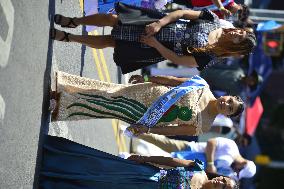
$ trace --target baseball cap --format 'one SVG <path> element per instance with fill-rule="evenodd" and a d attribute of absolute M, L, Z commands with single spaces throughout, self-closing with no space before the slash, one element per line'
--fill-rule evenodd
<path fill-rule="evenodd" d="M 249 178 L 254 176 L 256 172 L 256 166 L 254 162 L 249 160 L 248 160 L 246 164 L 243 169 L 239 172 L 239 179 L 244 178 Z"/>

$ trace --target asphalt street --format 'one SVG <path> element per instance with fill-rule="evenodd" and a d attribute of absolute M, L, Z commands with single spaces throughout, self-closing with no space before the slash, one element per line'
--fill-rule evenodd
<path fill-rule="evenodd" d="M 52 25 L 60 30 L 59 26 L 53 25 L 52 16 L 57 13 L 72 17 L 83 16 L 82 1 L 76 0 L 65 0 L 49 1 L 39 0 L 35 1 L 13 0 L 0 0 L 0 123 L 0 189 L 19 189 L 37 188 L 38 176 L 41 160 L 41 148 L 43 144 L 45 134 L 53 135 L 66 138 L 91 147 L 115 154 L 121 151 L 128 151 L 129 140 L 119 134 L 118 125 L 123 124 L 115 120 L 99 120 L 50 123 L 49 100 L 49 89 L 54 86 L 54 72 L 58 70 L 74 74 L 109 82 L 125 82 L 125 76 L 122 77 L 112 60 L 112 49 L 96 50 L 77 44 L 53 41 L 49 39 L 49 29 Z M 95 32 L 89 33 L 91 35 L 108 34 L 111 28 L 98 28 Z M 85 33 L 82 26 L 75 29 L 65 29 L 63 30 L 77 34 Z"/>

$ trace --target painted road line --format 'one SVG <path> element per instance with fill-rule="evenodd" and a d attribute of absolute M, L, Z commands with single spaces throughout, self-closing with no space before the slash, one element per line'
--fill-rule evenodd
<path fill-rule="evenodd" d="M 79 0 L 80 7 L 82 12 L 84 12 L 84 0 Z"/>
<path fill-rule="evenodd" d="M 104 71 L 106 78 L 107 81 L 110 82 L 111 82 L 110 76 L 106 63 L 103 51 L 102 49 L 97 50 L 99 51 L 100 57 Z"/>
<path fill-rule="evenodd" d="M 122 148 L 121 144 L 120 143 L 119 133 L 118 130 L 119 132 L 117 125 L 117 120 L 113 119 L 112 120 L 112 125 L 114 132 L 115 139 L 118 145 L 119 151 L 120 152 Z"/>
<path fill-rule="evenodd" d="M 125 140 L 124 136 L 120 135 L 119 128 L 119 123 L 121 123 L 117 120 L 113 120 L 115 121 L 112 121 L 112 126 L 114 130 L 115 136 L 116 139 L 119 147 L 119 151 L 127 151 L 126 144 L 125 145 Z M 105 59 L 104 54 L 102 49 L 99 49 L 101 63 L 103 68 L 104 74 L 105 72 L 106 80 L 107 82 L 111 82 L 110 74 L 109 73 Z M 94 32 L 94 35 L 98 35 L 98 31 L 96 29 Z M 95 59 L 96 65 L 97 63 L 98 59 L 96 56 Z M 98 66 L 96 67 L 99 69 L 101 69 Z M 102 70 L 97 70 L 100 71 Z"/>
<path fill-rule="evenodd" d="M 105 76 L 106 74 L 106 78 L 107 80 L 105 81 L 111 82 L 110 75 L 107 67 L 106 62 L 103 51 L 102 49 L 98 49 L 100 55 L 100 59 L 104 70 Z M 95 35 L 98 35 L 98 31 L 96 29 L 94 32 Z"/>
<path fill-rule="evenodd" d="M 98 49 L 100 57 L 100 60 L 99 58 L 97 50 L 93 48 L 92 51 L 93 51 L 93 55 L 97 69 L 99 79 L 102 81 L 112 82 L 110 76 L 106 62 L 103 51 L 102 49 Z M 119 128 L 119 124 L 120 124 L 119 120 L 112 119 L 112 125 L 114 132 L 116 143 L 118 144 L 119 152 L 126 151 L 128 151 L 127 150 L 124 137 L 121 134 L 120 136 Z M 84 0 L 79 0 L 80 6 L 83 13 L 84 11 Z M 98 35 L 98 33 L 96 29 L 93 33 L 91 32 L 87 33 L 90 35 Z M 101 65 L 102 63 L 103 72 L 102 73 Z M 105 74 L 105 78 L 104 76 Z M 101 61 L 101 64 L 100 63 Z"/>
<path fill-rule="evenodd" d="M 99 78 L 101 81 L 105 81 L 105 79 L 103 75 L 102 68 L 101 70 L 100 62 L 98 56 L 97 49 L 92 48 L 93 56 L 94 60 L 95 58 L 95 63 L 96 65 Z M 89 32 L 90 35 L 95 35 L 91 32 Z"/>
<path fill-rule="evenodd" d="M 0 125 L 1 127 L 4 121 L 5 113 L 5 109 L 6 105 L 5 107 L 5 102 L 0 93 Z"/>
<path fill-rule="evenodd" d="M 97 51 L 98 50 L 93 48 L 92 51 L 93 51 L 93 55 L 97 69 L 98 75 L 100 80 L 102 81 L 106 81 L 111 82 L 110 76 L 106 63 L 103 51 L 99 51 L 100 53 L 100 61 L 98 55 Z M 115 139 L 119 149 L 119 152 L 126 151 L 127 151 L 126 145 L 125 144 L 125 140 L 122 135 L 120 137 L 118 121 L 116 120 L 112 120 L 112 126 L 114 131 Z M 98 33 L 96 30 L 93 32 L 89 32 L 89 34 L 94 35 L 98 35 Z M 102 70 L 104 71 L 106 78 L 105 80 Z M 102 63 L 102 67 L 101 66 L 100 62 Z M 102 68 L 103 67 L 103 70 Z"/>
<path fill-rule="evenodd" d="M 128 151 L 126 147 L 125 139 L 123 134 L 121 134 L 120 129 L 120 122 L 121 121 L 117 120 L 118 121 L 117 125 L 118 129 L 118 134 L 120 138 L 122 149 L 120 152 L 127 152 Z"/>
<path fill-rule="evenodd" d="M 105 59 L 103 51 L 100 49 L 99 48 L 100 58 L 100 62 L 99 64 L 98 54 L 95 54 L 95 57 L 94 57 L 97 68 L 98 74 L 103 71 L 100 66 L 101 64 L 106 77 L 106 81 L 109 82 L 111 82 L 111 80 L 107 65 Z M 119 124 L 118 120 L 112 120 L 112 125 L 117 143 L 118 144 L 119 152 L 126 151 L 127 151 L 125 143 L 125 141 L 124 137 L 120 135 L 119 130 Z M 94 34 L 94 35 L 98 35 L 98 33 L 95 29 Z"/>
<path fill-rule="evenodd" d="M 127 150 L 124 137 L 120 134 L 120 121 L 118 120 L 113 119 L 112 122 L 112 123 L 114 127 L 115 133 L 115 137 L 117 141 L 118 141 L 120 145 L 119 146 L 119 152 L 126 152 Z"/>
<path fill-rule="evenodd" d="M 12 2 L 9 0 L 3 0 L 5 1 L 0 0 L 0 6 L 2 7 L 3 13 L 0 14 L 3 14 L 3 20 L 4 18 L 7 22 L 8 28 L 7 35 L 5 36 L 1 36 L 0 34 L 0 68 L 5 68 L 8 63 L 12 41 L 14 29 L 14 8 Z M 1 23 L 2 27 L 4 26 Z M 3 37 L 5 38 L 2 38 Z"/>

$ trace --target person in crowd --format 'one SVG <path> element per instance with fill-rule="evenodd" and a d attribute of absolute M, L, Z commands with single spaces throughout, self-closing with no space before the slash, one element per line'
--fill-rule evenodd
<path fill-rule="evenodd" d="M 145 141 L 153 144 L 157 146 L 168 153 L 172 153 L 171 156 L 180 158 L 185 159 L 200 158 L 198 159 L 203 160 L 206 165 L 206 172 L 216 173 L 228 176 L 237 179 L 245 178 L 249 178 L 253 176 L 256 172 L 256 167 L 254 162 L 246 159 L 241 156 L 236 142 L 230 139 L 219 137 L 214 138 L 210 139 L 206 142 L 192 142 L 170 139 L 165 136 L 153 134 L 143 134 L 138 136 L 140 140 L 141 139 Z M 239 145 L 245 146 L 249 145 L 251 141 L 251 137 L 247 135 L 243 135 L 242 137 L 237 137 L 236 141 L 240 144 Z"/>
<path fill-rule="evenodd" d="M 208 8 L 207 9 L 212 11 L 220 18 L 228 17 L 232 14 L 236 14 L 237 13 L 239 14 L 238 17 L 247 18 L 248 18 L 249 14 L 249 9 L 247 5 L 238 4 L 233 1 L 235 0 L 174 0 L 171 2 L 178 4 L 184 5 L 195 10 L 200 10 L 204 8 Z"/>
<path fill-rule="evenodd" d="M 165 135 L 198 135 L 209 130 L 217 114 L 223 114 L 227 116 L 235 116 L 241 113 L 244 109 L 242 100 L 236 96 L 224 96 L 217 99 L 214 97 L 205 81 L 197 75 L 191 78 L 179 78 L 167 76 L 150 76 L 132 75 L 128 85 L 109 83 L 73 75 L 62 72 L 57 72 L 57 90 L 54 96 L 57 102 L 54 110 L 52 114 L 52 121 L 75 120 L 107 118 L 112 118 L 121 120 L 133 125 L 128 128 L 129 132 L 135 135 L 146 133 L 153 133 Z"/>
<path fill-rule="evenodd" d="M 198 142 L 206 141 L 209 139 L 207 138 L 219 137 L 219 136 L 232 139 L 233 138 L 235 139 L 239 134 L 238 129 L 235 127 L 231 118 L 226 116 L 222 114 L 218 114 L 215 118 L 213 122 L 209 131 L 198 136 L 179 135 L 177 136 L 167 136 L 168 138 L 173 139 L 187 141 L 191 142 L 192 141 L 200 141 Z M 124 130 L 122 129 L 126 127 L 122 125 L 120 130 Z"/>
<path fill-rule="evenodd" d="M 232 119 L 228 117 L 226 117 L 220 114 L 221 115 L 217 115 L 216 119 L 215 119 L 209 132 L 205 133 L 204 133 L 198 137 L 198 141 L 201 142 L 206 142 L 211 138 L 221 137 L 228 138 L 235 141 L 237 144 L 239 148 L 244 148 L 250 145 L 252 140 L 252 137 L 246 133 L 241 133 L 240 130 L 238 120 L 241 117 L 236 117 Z"/>
<path fill-rule="evenodd" d="M 180 188 L 195 189 L 234 189 L 238 188 L 237 182 L 230 178 L 222 176 L 209 180 L 206 174 L 203 170 L 201 162 L 197 160 L 193 161 L 167 157 L 157 156 L 149 156 L 131 155 L 127 160 L 89 147 L 84 146 L 66 139 L 52 136 L 46 136 L 43 148 L 43 160 L 39 178 L 39 188 L 44 189 L 53 189 L 57 188 L 64 189 L 70 188 L 75 189 L 79 189 L 84 188 L 89 189 L 93 188 L 104 189 L 115 189 L 119 188 L 128 189 L 176 189 Z"/>
<path fill-rule="evenodd" d="M 248 88 L 250 93 L 251 92 L 256 90 L 258 85 L 262 83 L 263 80 L 261 75 L 260 75 L 254 70 L 249 75 L 247 72 L 241 65 L 241 63 L 233 63 L 235 64 L 227 65 L 225 64 L 212 66 L 210 69 L 204 70 L 200 72 L 200 76 L 205 79 L 208 83 L 210 87 L 210 89 L 214 91 L 215 90 L 222 91 L 226 92 L 231 95 L 236 95 L 244 97 L 247 95 L 245 95 Z"/>
<path fill-rule="evenodd" d="M 60 15 L 55 15 L 54 19 L 55 23 L 64 27 L 76 27 L 79 25 L 95 25 L 100 27 L 105 26 L 109 26 L 113 27 L 110 35 L 100 35 L 96 36 L 86 35 L 75 35 L 51 28 L 50 33 L 51 38 L 58 41 L 75 42 L 99 49 L 110 47 L 114 48 L 113 60 L 120 67 L 123 74 L 131 72 L 162 61 L 167 59 L 176 64 L 191 67 L 197 67 L 200 71 L 220 61 L 219 59 L 230 56 L 237 56 L 250 53 L 256 44 L 256 39 L 254 33 L 239 28 L 221 29 L 219 18 L 213 13 L 205 9 L 200 11 L 188 10 L 179 10 L 166 14 L 153 10 L 117 3 L 116 8 L 117 15 L 113 14 L 96 14 L 80 18 L 71 18 Z"/>

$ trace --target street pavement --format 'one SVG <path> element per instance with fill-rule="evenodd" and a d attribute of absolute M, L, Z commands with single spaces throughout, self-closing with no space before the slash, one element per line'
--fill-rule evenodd
<path fill-rule="evenodd" d="M 82 16 L 82 1 L 76 0 L 65 0 L 49 1 L 39 0 L 35 1 L 13 0 L 0 0 L 0 123 L 0 189 L 21 189 L 38 188 L 38 177 L 41 161 L 41 150 L 46 134 L 67 138 L 73 141 L 117 155 L 119 151 L 129 151 L 129 140 L 119 134 L 119 124 L 125 124 L 114 120 L 97 120 L 50 123 L 49 100 L 49 89 L 54 86 L 54 72 L 58 70 L 74 74 L 109 82 L 124 83 L 128 76 L 122 76 L 112 60 L 112 49 L 98 50 L 72 43 L 54 42 L 49 39 L 49 27 L 54 25 L 50 18 L 57 13 L 73 17 Z M 107 34 L 110 32 L 110 28 L 98 29 L 89 35 Z M 64 31 L 80 34 L 84 33 L 84 28 L 80 27 L 74 29 L 64 29 Z M 61 30 L 58 25 L 53 26 Z"/>

